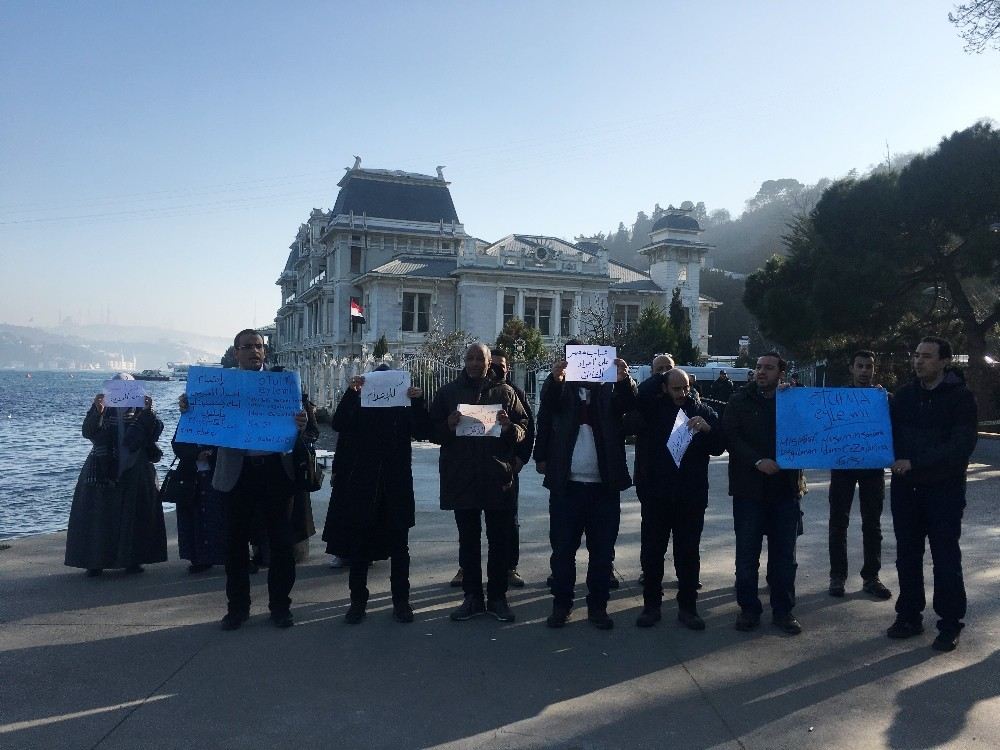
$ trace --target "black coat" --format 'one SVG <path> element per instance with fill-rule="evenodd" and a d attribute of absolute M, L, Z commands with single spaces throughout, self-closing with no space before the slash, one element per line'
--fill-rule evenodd
<path fill-rule="evenodd" d="M 904 478 L 915 484 L 928 484 L 964 478 L 970 457 L 977 441 L 977 409 L 974 397 L 958 374 L 949 371 L 941 383 L 931 390 L 925 390 L 916 379 L 898 389 L 890 403 L 895 459 L 909 459 L 913 468 Z"/>
<path fill-rule="evenodd" d="M 716 412 L 701 401 L 696 401 L 689 397 L 682 407 L 676 406 L 670 396 L 664 393 L 658 380 L 650 379 L 640 385 L 638 391 L 636 458 L 635 465 L 635 485 L 640 501 L 667 496 L 677 501 L 706 507 L 708 502 L 708 466 L 711 455 L 721 455 L 725 448 L 723 432 Z M 666 446 L 679 408 L 683 409 L 688 419 L 698 416 L 703 417 L 712 429 L 707 433 L 697 432 L 686 450 L 678 469 Z"/>
<path fill-rule="evenodd" d="M 776 399 L 764 397 L 756 384 L 752 383 L 734 393 L 727 405 L 722 420 L 722 424 L 729 453 L 729 494 L 734 497 L 758 500 L 800 496 L 800 469 L 786 469 L 773 476 L 768 476 L 757 469 L 756 462 L 763 458 L 776 459 Z"/>
<path fill-rule="evenodd" d="M 548 490 L 561 490 L 569 480 L 573 452 L 579 431 L 581 401 L 578 390 L 583 384 L 558 382 L 550 375 L 543 384 L 534 457 L 535 461 L 546 463 L 544 485 Z M 601 479 L 611 490 L 622 491 L 631 486 L 632 482 L 628 469 L 624 445 L 626 431 L 623 418 L 635 405 L 636 383 L 630 378 L 616 383 L 584 384 L 591 390 L 591 407 L 596 415 L 595 423 L 591 425 L 594 433 Z"/>
<path fill-rule="evenodd" d="M 438 390 L 430 410 L 431 439 L 441 446 L 439 461 L 440 485 L 440 506 L 442 510 L 473 509 L 514 509 L 515 497 L 512 488 L 514 476 L 512 464 L 518 444 L 525 439 L 528 418 L 512 387 L 505 383 L 497 383 L 490 378 L 474 381 L 463 371 L 457 379 Z M 462 404 L 500 404 L 511 420 L 511 428 L 503 431 L 499 438 L 459 436 L 447 424 L 448 416 Z"/>

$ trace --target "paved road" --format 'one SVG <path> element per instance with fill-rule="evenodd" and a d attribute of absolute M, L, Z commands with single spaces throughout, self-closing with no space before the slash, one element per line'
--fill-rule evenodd
<path fill-rule="evenodd" d="M 267 620 L 263 575 L 254 586 L 254 617 L 240 632 L 224 633 L 217 626 L 224 609 L 222 572 L 188 576 L 171 539 L 172 562 L 149 567 L 142 577 L 110 573 L 93 580 L 62 566 L 64 533 L 16 540 L 0 556 L 0 749 L 13 748 L 668 748 L 1000 748 L 1000 679 L 997 544 L 1000 527 L 1000 441 L 983 441 L 970 474 L 969 501 L 963 541 L 970 605 L 969 623 L 958 651 L 944 656 L 928 648 L 934 633 L 907 642 L 888 641 L 883 632 L 893 619 L 892 603 L 870 601 L 855 579 L 843 600 L 827 596 L 826 472 L 809 472 L 805 535 L 800 539 L 797 611 L 806 632 L 791 638 L 768 626 L 750 635 L 734 632 L 733 543 L 723 457 L 711 464 L 712 491 L 704 542 L 701 609 L 709 628 L 700 634 L 679 628 L 671 601 L 659 627 L 641 631 L 632 624 L 642 604 L 638 586 L 639 509 L 633 493 L 625 493 L 616 565 L 628 581 L 610 603 L 617 627 L 608 633 L 592 629 L 576 612 L 568 628 L 556 632 L 543 626 L 551 604 L 544 586 L 548 556 L 546 496 L 530 468 L 522 485 L 522 571 L 530 586 L 510 596 L 519 621 L 505 626 L 487 619 L 455 624 L 446 618 L 460 596 L 446 585 L 457 564 L 456 532 L 450 515 L 437 510 L 436 448 L 421 445 L 415 452 L 418 505 L 417 527 L 412 531 L 414 625 L 391 622 L 386 563 L 372 569 L 370 615 L 359 627 L 343 624 L 348 601 L 346 573 L 328 570 L 317 539 L 311 560 L 301 567 L 293 596 L 297 627 L 279 632 Z M 893 536 L 886 510 L 883 580 L 895 590 Z M 852 568 L 860 568 L 860 531 L 856 510 L 850 534 Z M 316 496 L 314 506 L 321 522 L 327 505 Z"/>

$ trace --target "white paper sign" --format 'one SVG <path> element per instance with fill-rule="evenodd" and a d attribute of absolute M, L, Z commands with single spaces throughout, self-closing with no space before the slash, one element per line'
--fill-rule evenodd
<path fill-rule="evenodd" d="M 676 416 L 671 433 L 667 442 L 667 447 L 677 467 L 679 468 L 684 454 L 692 441 L 695 432 L 687 426 L 688 418 L 683 409 L 679 409 Z"/>
<path fill-rule="evenodd" d="M 456 436 L 485 437 L 501 437 L 501 426 L 497 421 L 497 414 L 503 407 L 499 404 L 474 405 L 470 404 L 458 404 L 458 411 L 463 415 L 456 429 Z"/>
<path fill-rule="evenodd" d="M 406 394 L 411 385 L 411 375 L 409 371 L 395 370 L 369 372 L 364 374 L 364 381 L 360 393 L 361 407 L 378 408 L 405 406 L 411 406 L 411 401 Z"/>
<path fill-rule="evenodd" d="M 613 383 L 617 381 L 617 367 L 614 362 L 617 356 L 615 347 L 609 346 L 570 345 L 566 347 L 566 358 L 568 363 L 565 373 L 566 382 L 608 382 Z"/>
<path fill-rule="evenodd" d="M 104 382 L 104 403 L 105 407 L 126 408 L 145 408 L 146 391 L 142 381 L 128 380 L 109 380 Z"/>

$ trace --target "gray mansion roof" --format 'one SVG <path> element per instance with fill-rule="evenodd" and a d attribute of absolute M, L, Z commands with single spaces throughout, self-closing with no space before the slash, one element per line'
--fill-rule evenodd
<path fill-rule="evenodd" d="M 367 272 L 374 275 L 397 276 L 420 278 L 435 278 L 444 279 L 449 277 L 456 267 L 456 260 L 454 256 L 444 256 L 440 257 L 403 255 L 394 258 L 388 262 Z"/>
<path fill-rule="evenodd" d="M 692 231 L 701 231 L 701 228 L 697 220 L 688 215 L 684 214 L 667 213 L 656 221 L 650 231 L 653 232 L 663 229 L 672 229 Z"/>
<path fill-rule="evenodd" d="M 331 213 L 333 216 L 350 214 L 408 221 L 431 222 L 459 222 L 446 180 L 434 177 L 399 171 L 364 169 L 350 169 L 339 183 L 340 190 Z"/>

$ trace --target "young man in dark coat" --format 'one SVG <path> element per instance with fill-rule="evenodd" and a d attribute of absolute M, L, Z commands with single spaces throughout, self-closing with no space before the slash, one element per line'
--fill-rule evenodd
<path fill-rule="evenodd" d="M 390 582 L 394 619 L 405 624 L 415 619 L 409 600 L 409 570 L 408 531 L 415 523 L 411 439 L 427 439 L 429 432 L 428 417 L 421 388 L 411 387 L 406 391 L 412 405 L 381 408 L 362 408 L 360 394 L 365 378 L 358 375 L 352 379 L 333 416 L 332 425 L 345 447 L 350 446 L 350 462 L 339 462 L 334 478 L 327 523 L 331 530 L 327 547 L 350 560 L 349 580 L 351 603 L 344 620 L 347 624 L 359 624 L 364 617 L 369 594 L 367 580 L 370 561 L 390 559 Z"/>
<path fill-rule="evenodd" d="M 589 554 L 587 581 L 588 620 L 598 629 L 611 629 L 614 623 L 607 613 L 614 549 L 620 523 L 620 492 L 632 485 L 625 456 L 623 416 L 635 406 L 636 384 L 629 375 L 626 362 L 619 358 L 614 361 L 617 368 L 617 383 L 565 382 L 566 360 L 557 362 L 543 385 L 535 453 L 536 469 L 545 476 L 544 485 L 550 492 L 550 530 L 553 609 L 546 625 L 556 628 L 565 626 L 573 605 L 576 574 L 575 556 L 585 532 Z"/>
<path fill-rule="evenodd" d="M 464 601 L 449 617 L 461 622 L 486 613 L 505 623 L 516 618 L 507 603 L 510 539 L 514 521 L 514 497 L 512 493 L 516 447 L 526 436 L 527 417 L 511 387 L 489 373 L 490 351 L 486 345 L 470 344 L 465 353 L 465 368 L 457 379 L 441 388 L 435 396 L 430 412 L 432 440 L 441 446 L 439 460 L 441 509 L 454 511 L 459 533 L 459 562 L 463 572 Z M 456 431 L 462 417 L 458 409 L 462 405 L 500 405 L 496 420 L 501 428 L 499 437 L 485 436 L 457 436 Z M 486 598 L 483 592 L 481 556 L 481 515 L 485 515 L 488 549 Z"/>
<path fill-rule="evenodd" d="M 661 619 L 662 585 L 665 555 L 672 531 L 674 539 L 674 565 L 678 582 L 678 620 L 692 630 L 703 630 L 705 625 L 696 608 L 700 563 L 699 545 L 708 501 L 708 468 L 710 455 L 722 455 L 724 443 L 716 412 L 702 402 L 692 400 L 688 374 L 677 368 L 663 375 L 655 375 L 639 385 L 635 484 L 642 511 L 640 559 L 643 573 L 643 610 L 635 623 L 640 627 L 650 627 Z M 678 466 L 667 447 L 679 410 L 686 416 L 686 425 L 694 434 Z"/>
<path fill-rule="evenodd" d="M 767 578 L 774 625 L 790 635 L 800 634 L 801 626 L 792 613 L 795 602 L 796 543 L 800 520 L 800 470 L 783 470 L 776 462 L 776 419 L 775 394 L 785 370 L 785 361 L 774 351 L 758 357 L 754 382 L 732 396 L 723 415 L 723 429 L 729 453 L 729 493 L 733 498 L 734 527 L 736 538 L 736 595 L 741 611 L 735 624 L 736 630 L 749 631 L 759 626 L 762 606 L 758 593 L 759 561 L 764 535 L 768 538 Z"/>
<path fill-rule="evenodd" d="M 929 541 L 933 562 L 933 606 L 938 618 L 938 634 L 932 647 L 943 652 L 956 649 L 966 612 L 966 599 L 959 542 L 966 499 L 966 474 L 970 457 L 977 442 L 977 410 L 975 400 L 959 374 L 946 369 L 953 357 L 950 342 L 937 337 L 924 337 L 912 357 L 916 379 L 898 389 L 891 404 L 895 459 L 890 489 L 892 514 L 897 545 L 897 570 L 900 589 L 896 605 L 897 619 L 887 632 L 890 638 L 906 638 L 923 633 L 922 615 L 925 605 L 923 562 L 925 539 Z"/>

